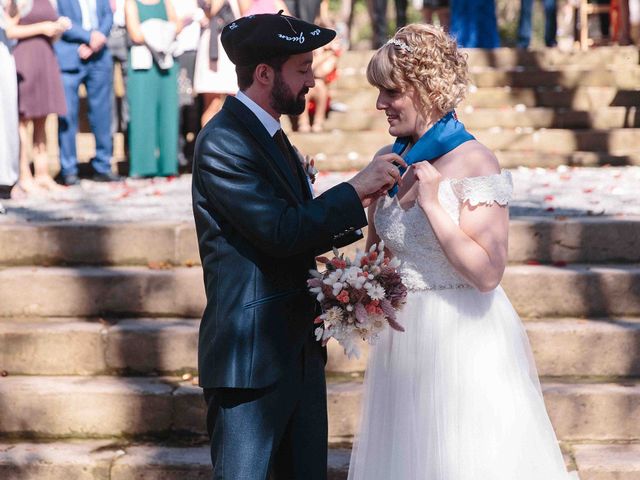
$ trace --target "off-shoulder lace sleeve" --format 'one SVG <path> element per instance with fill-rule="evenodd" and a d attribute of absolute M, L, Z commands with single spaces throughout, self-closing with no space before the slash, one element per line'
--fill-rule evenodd
<path fill-rule="evenodd" d="M 513 185 L 511 173 L 504 169 L 500 174 L 496 174 L 487 176 L 469 177 L 451 181 L 452 188 L 459 200 L 463 203 L 467 202 L 471 206 L 476 206 L 480 204 L 492 205 L 494 202 L 502 206 L 507 206 L 511 199 L 513 190 Z"/>

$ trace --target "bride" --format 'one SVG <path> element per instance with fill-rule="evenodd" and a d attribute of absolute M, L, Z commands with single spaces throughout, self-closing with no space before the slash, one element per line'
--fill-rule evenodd
<path fill-rule="evenodd" d="M 348 480 L 566 480 L 574 477 L 567 472 L 546 410 L 526 334 L 519 318 L 499 284 L 507 262 L 508 208 L 512 187 L 510 172 L 501 170 L 494 155 L 467 132 L 452 111 L 463 98 L 468 81 L 466 59 L 446 32 L 429 25 L 408 25 L 376 53 L 366 69 L 369 82 L 379 89 L 376 107 L 386 113 L 390 133 L 399 140 L 379 153 L 396 152 L 410 165 L 401 184 L 370 208 L 368 246 L 383 239 L 390 253 L 402 261 L 401 273 L 410 293 L 398 320 L 406 328 L 403 334 L 387 328 L 373 350 L 367 371 L 361 431 L 352 454 Z"/>

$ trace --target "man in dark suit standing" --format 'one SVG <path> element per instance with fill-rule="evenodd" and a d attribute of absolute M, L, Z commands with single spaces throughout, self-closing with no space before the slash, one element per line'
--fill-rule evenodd
<path fill-rule="evenodd" d="M 199 372 L 207 407 L 207 424 L 215 479 L 250 479 L 325 480 L 327 473 L 327 409 L 324 370 L 326 352 L 313 336 L 316 301 L 305 289 L 310 268 L 315 268 L 314 255 L 359 239 L 357 230 L 367 224 L 363 209 L 399 179 L 399 172 L 393 161 L 403 165 L 403 160 L 395 154 L 380 156 L 348 182 L 339 184 L 315 199 L 295 151 L 280 128 L 279 117 L 284 114 L 299 115 L 304 109 L 306 94 L 313 85 L 312 51 L 335 38 L 335 32 L 288 16 L 267 14 L 244 17 L 223 28 L 222 44 L 236 68 L 240 93 L 227 99 L 221 111 L 203 128 L 196 142 L 193 179 L 193 205 L 208 302 L 200 326 Z"/>
<path fill-rule="evenodd" d="M 73 185 L 78 183 L 78 164 L 76 148 L 76 136 L 78 128 L 78 112 L 79 106 L 78 87 L 82 84 L 86 86 L 90 125 L 96 141 L 96 156 L 92 159 L 93 181 L 116 181 L 121 179 L 111 169 L 112 144 L 111 129 L 111 99 L 113 88 L 113 63 L 106 44 L 113 22 L 113 15 L 109 0 L 57 0 L 58 13 L 69 18 L 72 23 L 71 28 L 65 32 L 60 40 L 54 44 L 62 74 L 67 106 L 67 115 L 59 117 L 59 140 L 62 184 Z"/>

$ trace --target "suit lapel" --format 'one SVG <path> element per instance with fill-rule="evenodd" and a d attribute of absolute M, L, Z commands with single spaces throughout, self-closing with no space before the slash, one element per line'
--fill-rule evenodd
<path fill-rule="evenodd" d="M 234 97 L 228 96 L 222 108 L 229 110 L 239 121 L 245 125 L 250 133 L 263 149 L 265 152 L 264 158 L 268 160 L 272 168 L 274 168 L 281 178 L 285 179 L 287 186 L 294 192 L 298 201 L 302 201 L 302 197 L 301 182 L 295 177 L 288 163 L 272 137 L 268 133 L 262 124 L 254 114 L 241 102 Z"/>

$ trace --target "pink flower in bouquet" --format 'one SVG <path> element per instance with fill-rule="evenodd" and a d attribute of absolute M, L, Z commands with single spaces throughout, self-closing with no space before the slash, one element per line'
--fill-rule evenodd
<path fill-rule="evenodd" d="M 346 268 L 347 265 L 345 261 L 341 259 L 337 258 L 333 258 L 331 261 L 332 265 L 337 269 L 342 269 Z"/>
<path fill-rule="evenodd" d="M 342 290 L 338 296 L 335 298 L 342 303 L 346 304 L 349 303 L 350 299 L 349 298 L 349 294 L 346 290 Z"/>
<path fill-rule="evenodd" d="M 375 315 L 380 315 L 384 314 L 383 310 L 380 308 L 378 300 L 373 300 L 365 306 L 367 313 Z"/>

